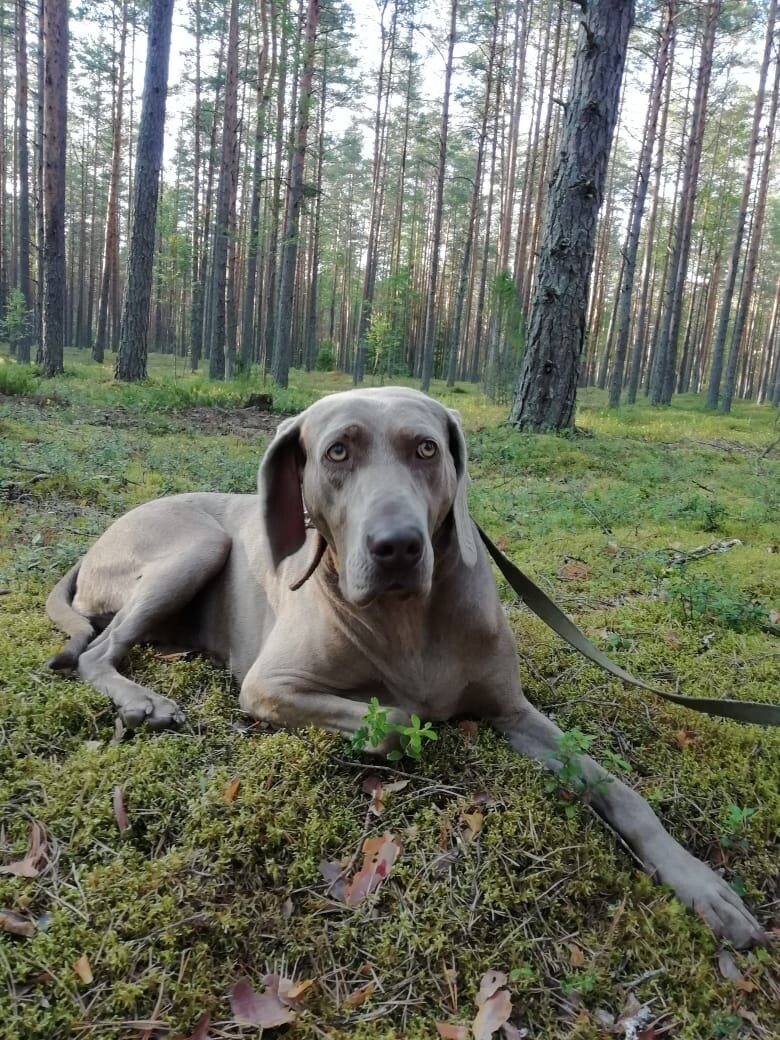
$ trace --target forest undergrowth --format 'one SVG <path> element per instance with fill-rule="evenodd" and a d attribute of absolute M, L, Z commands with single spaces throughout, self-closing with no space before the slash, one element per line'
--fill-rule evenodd
<path fill-rule="evenodd" d="M 259 992 L 268 973 L 299 983 L 290 1035 L 303 1038 L 430 1038 L 439 1023 L 470 1025 L 485 972 L 506 973 L 513 1024 L 530 1040 L 640 1035 L 646 1040 L 775 1037 L 780 978 L 772 950 L 729 951 L 663 887 L 655 887 L 583 803 L 548 787 L 539 767 L 518 757 L 484 725 L 446 725 L 418 760 L 379 764 L 322 731 L 276 732 L 249 725 L 227 674 L 200 657 L 139 649 L 130 655 L 128 673 L 181 703 L 188 721 L 177 733 L 117 733 L 110 704 L 91 687 L 47 672 L 43 661 L 63 643 L 42 610 L 49 589 L 114 517 L 149 497 L 189 490 L 251 491 L 276 418 L 242 405 L 259 380 L 214 385 L 156 357 L 148 384 L 124 387 L 73 350 L 66 376 L 44 382 L 0 361 L 0 865 L 28 865 L 0 878 L 0 1039 L 189 1037 L 206 1011 L 215 1037 L 257 1036 L 236 1023 L 228 996 L 241 978 Z M 776 701 L 780 687 L 779 596 L 780 430 L 770 407 L 737 403 L 731 416 L 709 415 L 698 398 L 679 397 L 670 408 L 606 410 L 603 394 L 583 393 L 574 437 L 518 435 L 474 387 L 448 393 L 440 383 L 433 392 L 461 410 L 469 437 L 472 512 L 505 551 L 564 607 L 596 642 L 636 674 L 699 695 Z M 780 742 L 776 733 L 698 716 L 620 686 L 570 651 L 501 588 L 518 642 L 525 690 L 565 729 L 593 737 L 591 754 L 617 762 L 683 845 L 724 873 L 768 929 L 779 927 Z M 363 840 L 385 834 L 401 848 L 387 879 L 356 906 L 335 901 L 321 863 L 359 864 Z M 290 412 L 349 381 L 335 374 L 292 374 L 289 391 L 273 392 L 275 412 Z"/>

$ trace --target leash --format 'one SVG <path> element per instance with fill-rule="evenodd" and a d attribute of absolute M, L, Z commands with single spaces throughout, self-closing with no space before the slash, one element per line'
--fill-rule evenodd
<path fill-rule="evenodd" d="M 645 689 L 668 701 L 705 714 L 766 726 L 780 726 L 780 705 L 768 703 L 737 701 L 726 699 L 689 697 L 664 691 L 635 677 L 613 661 L 587 638 L 564 612 L 529 578 L 502 553 L 480 526 L 476 525 L 481 539 L 495 563 L 517 595 L 534 613 L 558 635 L 589 660 L 626 683 Z"/>

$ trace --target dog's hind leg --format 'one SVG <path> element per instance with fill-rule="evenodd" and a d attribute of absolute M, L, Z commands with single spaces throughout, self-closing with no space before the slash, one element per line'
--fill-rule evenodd
<path fill-rule="evenodd" d="M 61 651 L 47 660 L 47 666 L 56 671 L 68 671 L 77 669 L 79 657 L 95 636 L 97 631 L 90 620 L 74 609 L 72 604 L 76 589 L 78 575 L 81 565 L 79 560 L 56 585 L 47 599 L 46 609 L 49 616 L 59 628 L 70 636 L 68 643 Z"/>
<path fill-rule="evenodd" d="M 170 553 L 144 565 L 127 599 L 106 627 L 83 652 L 78 661 L 79 676 L 109 697 L 114 703 L 123 722 L 131 729 L 145 723 L 156 730 L 184 721 L 183 714 L 175 702 L 122 676 L 117 668 L 133 645 L 145 641 L 154 641 L 165 628 L 165 622 L 188 605 L 200 589 L 221 570 L 230 551 L 231 542 L 227 535 L 220 531 L 220 537 L 202 538 L 195 544 L 188 544 L 186 552 Z"/>

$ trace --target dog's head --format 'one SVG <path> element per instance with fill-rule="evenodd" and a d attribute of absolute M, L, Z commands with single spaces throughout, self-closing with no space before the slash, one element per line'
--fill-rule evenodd
<path fill-rule="evenodd" d="M 316 567 L 326 545 L 332 550 L 338 570 L 340 591 L 348 602 L 360 607 L 386 594 L 426 595 L 430 590 L 434 564 L 434 542 L 447 541 L 448 532 L 468 567 L 477 561 L 474 527 L 466 506 L 467 474 L 465 441 L 457 413 L 415 390 L 391 387 L 343 392 L 320 400 L 298 416 L 282 423 L 260 466 L 259 486 L 267 536 L 274 566 L 302 549 L 306 540 L 304 507 L 320 537 L 303 556 L 291 587 L 299 587 Z"/>

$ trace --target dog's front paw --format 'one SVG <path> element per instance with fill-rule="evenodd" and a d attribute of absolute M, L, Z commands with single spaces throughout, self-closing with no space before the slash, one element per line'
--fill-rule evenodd
<path fill-rule="evenodd" d="M 763 928 L 747 909 L 731 886 L 704 864 L 688 853 L 683 853 L 683 857 L 675 857 L 675 863 L 658 866 L 658 879 L 672 886 L 681 902 L 702 916 L 715 934 L 728 940 L 737 948 L 745 948 L 766 943 L 769 939 Z"/>

